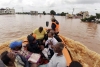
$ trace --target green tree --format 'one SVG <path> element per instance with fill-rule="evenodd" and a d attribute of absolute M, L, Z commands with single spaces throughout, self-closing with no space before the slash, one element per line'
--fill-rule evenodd
<path fill-rule="evenodd" d="M 98 13 L 96 13 L 96 18 L 99 19 L 100 19 L 100 14 Z"/>
<path fill-rule="evenodd" d="M 51 10 L 50 13 L 52 15 L 56 15 L 56 12 L 53 10 Z"/>
<path fill-rule="evenodd" d="M 46 13 L 47 12 L 43 11 L 43 14 L 46 15 Z"/>
<path fill-rule="evenodd" d="M 66 13 L 62 12 L 61 15 L 62 16 L 66 16 Z"/>

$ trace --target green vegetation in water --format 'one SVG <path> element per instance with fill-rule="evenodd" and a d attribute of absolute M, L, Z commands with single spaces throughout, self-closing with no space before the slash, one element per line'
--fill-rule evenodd
<path fill-rule="evenodd" d="M 81 19 L 81 21 L 86 22 L 90 22 L 94 21 L 95 23 L 96 19 L 100 19 L 100 13 L 96 13 L 96 16 L 92 16 L 92 15 L 88 18 Z"/>

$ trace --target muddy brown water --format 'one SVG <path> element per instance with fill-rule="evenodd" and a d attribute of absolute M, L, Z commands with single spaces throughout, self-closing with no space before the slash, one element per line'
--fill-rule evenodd
<path fill-rule="evenodd" d="M 50 22 L 49 27 L 50 28 L 51 23 L 50 19 L 51 21 L 51 16 L 49 15 L 44 15 L 46 16 L 43 15 L 39 16 L 41 15 L 36 16 L 32 15 L 0 15 L 0 43 L 1 43 L 11 40 L 18 38 L 22 37 L 20 36 L 25 36 L 31 33 L 32 33 L 32 31 L 36 28 L 40 26 L 46 27 L 46 21 L 49 21 Z M 92 23 L 85 22 L 81 22 L 80 19 L 68 19 L 64 17 L 60 16 L 55 16 L 55 17 L 60 23 L 60 34 L 64 36 L 72 39 L 76 41 L 78 41 L 82 43 L 90 49 L 98 53 L 100 53 L 100 34 L 99 36 L 100 32 L 100 24 Z"/>

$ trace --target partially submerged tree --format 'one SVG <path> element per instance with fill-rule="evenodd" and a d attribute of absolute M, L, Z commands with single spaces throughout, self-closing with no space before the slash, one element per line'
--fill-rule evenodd
<path fill-rule="evenodd" d="M 53 10 L 51 10 L 50 13 L 52 15 L 56 15 L 56 12 Z"/>
<path fill-rule="evenodd" d="M 47 12 L 43 11 L 43 14 L 46 15 L 46 13 Z"/>

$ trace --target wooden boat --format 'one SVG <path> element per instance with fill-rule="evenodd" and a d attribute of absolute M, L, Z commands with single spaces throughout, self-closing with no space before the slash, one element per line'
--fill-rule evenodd
<path fill-rule="evenodd" d="M 79 61 L 83 66 L 84 67 L 100 67 L 100 54 L 97 53 L 88 49 L 87 47 L 80 43 L 71 39 L 67 38 L 63 37 L 65 36 L 59 35 L 60 37 L 63 41 L 65 45 L 65 47 L 63 51 L 63 53 L 67 61 L 68 66 L 69 65 L 71 61 Z M 10 50 L 9 45 L 9 43 L 12 41 L 10 41 L 0 44 L 0 54 L 6 50 L 10 51 L 8 50 Z M 27 37 L 25 36 L 23 37 L 22 37 L 16 40 L 23 40 Z M 71 57 L 72 55 L 72 59 Z"/>

